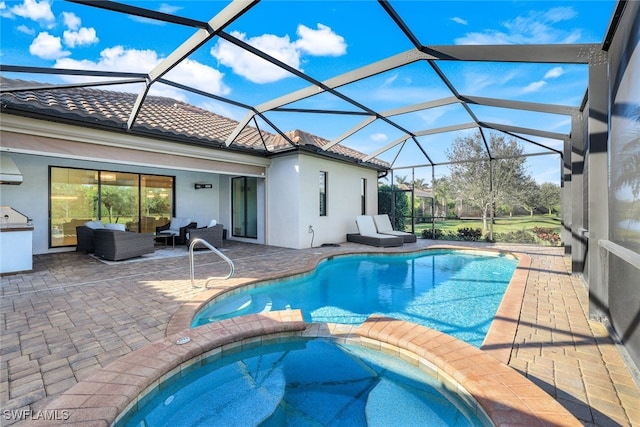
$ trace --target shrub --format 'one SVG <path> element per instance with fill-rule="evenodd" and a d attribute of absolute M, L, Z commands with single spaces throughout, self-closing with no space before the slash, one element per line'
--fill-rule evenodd
<path fill-rule="evenodd" d="M 551 228 L 536 227 L 533 228 L 533 232 L 541 241 L 546 242 L 553 246 L 558 246 L 561 241 L 560 235 Z"/>
<path fill-rule="evenodd" d="M 443 234 L 443 230 L 439 229 L 435 229 L 433 230 L 429 228 L 427 229 L 422 230 L 422 238 L 428 239 L 441 240 L 442 240 Z"/>
<path fill-rule="evenodd" d="M 463 228 L 458 228 L 457 233 L 461 240 L 468 241 L 478 241 L 482 236 L 482 231 L 479 227 L 474 229 L 469 227 L 465 227 Z"/>
<path fill-rule="evenodd" d="M 493 233 L 494 241 L 498 242 L 511 243 L 527 243 L 529 244 L 536 243 L 536 239 L 533 234 L 524 230 L 518 230 L 520 231 L 515 231 L 503 233 Z"/>

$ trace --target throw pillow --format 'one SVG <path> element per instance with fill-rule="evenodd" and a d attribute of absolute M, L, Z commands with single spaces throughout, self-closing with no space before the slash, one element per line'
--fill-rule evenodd
<path fill-rule="evenodd" d="M 215 227 L 213 226 L 217 225 L 217 221 L 214 219 L 212 219 L 207 227 Z"/>
<path fill-rule="evenodd" d="M 95 221 L 89 221 L 84 224 L 86 226 L 92 229 L 101 229 L 105 228 L 104 225 L 101 220 L 97 220 Z"/>

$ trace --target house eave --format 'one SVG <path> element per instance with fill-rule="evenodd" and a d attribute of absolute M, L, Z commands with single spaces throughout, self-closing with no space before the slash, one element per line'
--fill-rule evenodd
<path fill-rule="evenodd" d="M 389 168 L 382 165 L 369 162 L 365 162 L 349 157 L 328 151 L 324 151 L 317 147 L 304 145 L 300 145 L 269 154 L 268 157 L 273 158 L 288 155 L 297 154 L 301 154 L 301 153 L 322 158 L 327 158 L 338 161 L 382 172 L 389 170 Z"/>
<path fill-rule="evenodd" d="M 84 122 L 79 123 L 48 116 L 28 114 L 14 114 L 14 110 L 9 111 L 3 108 L 0 123 L 0 130 L 3 131 L 92 144 L 143 151 L 156 152 L 161 151 L 167 154 L 256 166 L 269 167 L 270 161 L 263 153 L 258 153 L 243 150 L 215 147 L 199 142 L 180 140 L 151 132 L 134 132 L 97 125 L 89 126 Z"/>

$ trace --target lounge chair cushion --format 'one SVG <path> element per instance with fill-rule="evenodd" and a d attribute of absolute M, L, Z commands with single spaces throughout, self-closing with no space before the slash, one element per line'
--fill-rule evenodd
<path fill-rule="evenodd" d="M 387 214 L 383 214 L 381 215 L 374 215 L 373 220 L 378 233 L 389 235 L 393 236 L 402 237 L 405 243 L 412 243 L 417 241 L 417 238 L 415 234 L 402 231 L 394 231 L 391 222 Z"/>
<path fill-rule="evenodd" d="M 401 237 L 387 235 L 378 233 L 372 217 L 367 215 L 361 215 L 356 217 L 356 223 L 360 234 L 347 234 L 347 241 L 382 247 L 403 246 L 403 238 Z"/>
<path fill-rule="evenodd" d="M 356 222 L 360 235 L 381 237 L 378 232 L 373 221 L 372 217 L 367 215 L 361 215 L 356 217 Z"/>

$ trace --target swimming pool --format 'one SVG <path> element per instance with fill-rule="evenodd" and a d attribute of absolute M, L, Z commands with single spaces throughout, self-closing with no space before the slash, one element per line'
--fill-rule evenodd
<path fill-rule="evenodd" d="M 200 366 L 181 377 L 171 380 L 131 416 L 125 426 L 191 426 L 214 425 L 235 426 L 261 425 L 265 427 L 286 425 L 359 426 L 393 425 L 466 426 L 488 426 L 461 397 L 447 389 L 443 384 L 411 364 L 383 353 L 355 345 L 339 344 L 330 340 L 293 338 L 283 343 L 269 344 L 216 359 L 209 364 L 205 358 Z"/>
<path fill-rule="evenodd" d="M 321 262 L 313 272 L 244 289 L 215 301 L 195 316 L 191 327 L 235 316 L 272 310 L 301 309 L 306 322 L 320 322 L 354 324 L 362 322 L 374 312 L 402 320 L 406 320 L 445 332 L 477 347 L 481 345 L 518 262 L 514 256 L 496 252 L 483 252 L 468 250 L 444 250 L 440 249 L 407 254 L 375 254 L 336 256 Z"/>

